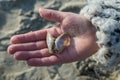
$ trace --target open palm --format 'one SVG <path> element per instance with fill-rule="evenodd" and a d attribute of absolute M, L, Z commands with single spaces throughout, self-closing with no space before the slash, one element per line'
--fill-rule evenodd
<path fill-rule="evenodd" d="M 37 31 L 24 34 L 18 35 L 12 37 L 11 40 L 12 46 L 11 44 L 8 48 L 8 52 L 13 55 L 14 55 L 14 58 L 18 60 L 26 60 L 29 65 L 34 66 L 46 66 L 58 64 L 72 62 L 78 60 L 82 60 L 88 57 L 97 51 L 98 47 L 96 43 L 96 39 L 95 34 L 96 30 L 95 29 L 92 25 L 86 18 L 81 15 L 76 14 L 68 12 L 63 12 L 46 9 L 40 9 L 40 15 L 44 18 L 48 20 L 55 21 L 55 22 L 59 22 L 60 24 L 48 29 L 39 30 Z M 46 36 L 47 32 L 49 32 L 55 37 L 56 37 L 65 32 L 69 33 L 71 37 L 71 42 L 70 46 L 65 49 L 61 54 L 51 55 L 48 50 L 46 42 Z"/>

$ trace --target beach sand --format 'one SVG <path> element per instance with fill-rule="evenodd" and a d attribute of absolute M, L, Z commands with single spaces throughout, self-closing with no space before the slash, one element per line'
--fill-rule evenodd
<path fill-rule="evenodd" d="M 38 11 L 40 7 L 45 8 L 47 8 L 61 11 L 65 11 L 70 12 L 79 13 L 80 9 L 85 5 L 86 5 L 86 1 L 84 0 L 0 0 L 0 80 L 120 80 L 120 66 L 115 66 L 119 69 L 118 70 L 110 72 L 104 69 L 102 69 L 96 66 L 96 62 L 90 59 L 90 58 L 80 62 L 80 61 L 75 62 L 71 63 L 58 65 L 46 67 L 31 67 L 26 64 L 26 62 L 22 61 L 18 61 L 12 58 L 14 57 L 10 55 L 7 52 L 7 48 L 10 44 L 10 38 L 14 35 L 21 34 L 25 33 L 42 29 L 54 26 L 56 23 L 44 19 L 40 17 Z"/>

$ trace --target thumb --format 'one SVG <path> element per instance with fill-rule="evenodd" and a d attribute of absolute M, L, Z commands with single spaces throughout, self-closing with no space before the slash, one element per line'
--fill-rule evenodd
<path fill-rule="evenodd" d="M 65 17 L 65 12 L 62 12 L 54 10 L 46 9 L 40 8 L 39 10 L 40 16 L 48 20 L 59 22 L 62 22 Z"/>

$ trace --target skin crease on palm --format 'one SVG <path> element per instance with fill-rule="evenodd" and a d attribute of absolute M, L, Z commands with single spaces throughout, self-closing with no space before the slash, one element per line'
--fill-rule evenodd
<path fill-rule="evenodd" d="M 41 16 L 45 19 L 56 22 L 58 22 L 61 24 L 59 25 L 54 26 L 51 28 L 46 29 L 35 31 L 36 32 L 31 32 L 24 34 L 16 35 L 11 38 L 11 44 L 8 48 L 8 53 L 9 53 L 17 60 L 22 60 L 26 61 L 28 65 L 33 66 L 47 66 L 71 62 L 85 59 L 93 54 L 99 49 L 97 44 L 96 41 L 96 34 L 95 36 L 96 31 L 95 27 L 83 16 L 82 15 L 69 12 L 63 12 L 47 9 L 40 9 L 39 12 Z M 71 42 L 70 46 L 65 49 L 61 54 L 51 55 L 48 50 L 46 42 L 46 36 L 47 32 L 51 33 L 54 37 L 56 37 L 65 32 L 69 33 L 71 37 Z"/>

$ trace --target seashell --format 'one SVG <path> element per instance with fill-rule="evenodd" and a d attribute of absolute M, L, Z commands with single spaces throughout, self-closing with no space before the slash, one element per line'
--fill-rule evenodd
<path fill-rule="evenodd" d="M 55 38 L 49 33 L 47 33 L 46 41 L 47 43 L 48 48 L 50 53 L 54 53 L 53 48 L 54 50 L 54 46 Z"/>
<path fill-rule="evenodd" d="M 55 44 L 55 49 L 57 53 L 61 53 L 65 47 L 69 46 L 70 44 L 70 36 L 67 34 L 64 33 L 62 34 L 57 38 L 56 37 Z"/>
<path fill-rule="evenodd" d="M 68 47 L 70 44 L 70 36 L 68 34 L 64 33 L 59 36 L 55 39 L 50 33 L 47 33 L 47 41 L 46 39 L 47 43 L 47 44 L 49 51 L 51 54 L 56 53 L 60 53 L 66 48 L 64 47 Z"/>

